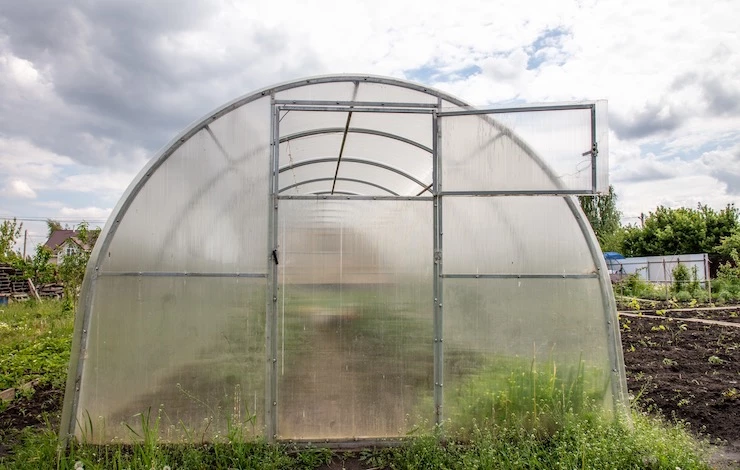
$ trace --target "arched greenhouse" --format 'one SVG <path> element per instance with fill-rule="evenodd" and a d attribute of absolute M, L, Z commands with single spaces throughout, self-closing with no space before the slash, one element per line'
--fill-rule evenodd
<path fill-rule="evenodd" d="M 186 129 L 151 160 L 127 189 L 105 226 L 89 261 L 78 312 L 60 435 L 98 443 L 134 440 L 148 422 L 163 441 L 214 440 L 233 432 L 274 441 L 347 441 L 392 439 L 442 426 L 457 429 L 505 416 L 539 420 L 558 408 L 578 409 L 588 403 L 608 411 L 623 403 L 626 389 L 615 306 L 602 251 L 574 195 L 599 193 L 607 188 L 608 152 L 605 102 L 594 102 L 490 109 L 472 108 L 457 98 L 422 85 L 384 77 L 339 75 L 300 80 L 270 87 L 232 101 Z M 543 393 L 552 393 L 552 403 L 541 402 Z"/>

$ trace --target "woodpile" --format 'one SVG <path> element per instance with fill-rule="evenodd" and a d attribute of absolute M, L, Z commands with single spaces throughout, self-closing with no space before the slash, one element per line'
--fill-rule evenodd
<path fill-rule="evenodd" d="M 64 293 L 64 285 L 59 283 L 42 284 L 37 288 L 31 279 L 25 278 L 22 271 L 17 269 L 10 265 L 0 263 L 0 297 L 14 301 L 22 301 L 34 298 L 38 300 L 42 298 L 61 298 Z"/>

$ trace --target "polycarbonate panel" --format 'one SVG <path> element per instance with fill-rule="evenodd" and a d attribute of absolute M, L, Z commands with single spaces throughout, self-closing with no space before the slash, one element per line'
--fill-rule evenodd
<path fill-rule="evenodd" d="M 569 400 L 593 400 L 598 404 L 611 403 L 610 370 L 606 322 L 599 279 L 557 279 L 444 279 L 444 410 L 453 427 L 469 427 L 474 419 L 480 422 L 495 413 L 520 412 L 522 403 L 520 393 L 531 393 L 532 387 L 551 391 L 552 397 L 565 393 Z M 532 403 L 526 403 L 523 408 L 531 410 Z"/>
<path fill-rule="evenodd" d="M 422 174 L 414 175 L 408 175 L 400 174 L 391 170 L 365 163 L 350 162 L 343 159 L 340 165 L 338 174 L 340 177 L 360 179 L 380 184 L 403 196 L 415 196 L 431 183 L 431 174 L 425 178 Z M 416 179 L 417 181 L 410 179 L 409 176 Z M 431 173 L 431 167 L 428 172 Z"/>
<path fill-rule="evenodd" d="M 279 147 L 280 167 L 294 164 L 303 161 L 317 158 L 328 157 L 336 158 L 340 152 L 342 141 L 342 132 L 337 133 L 318 135 L 282 142 Z"/>
<path fill-rule="evenodd" d="M 443 197 L 443 230 L 444 236 L 443 269 L 445 274 L 584 274 L 596 272 L 596 267 L 585 238 L 565 198 L 553 196 L 521 196 L 517 197 Z"/>
<path fill-rule="evenodd" d="M 443 189 L 447 191 L 558 190 L 592 191 L 594 182 L 592 177 L 591 154 L 591 109 L 579 110 L 538 111 L 501 114 L 484 114 L 440 117 L 441 139 L 441 157 L 443 173 Z"/>
<path fill-rule="evenodd" d="M 432 167 L 432 153 L 404 142 L 387 138 L 365 134 L 349 134 L 346 140 L 344 151 L 344 156 L 374 160 L 396 168 L 412 175 L 418 179 L 431 175 Z M 431 126 L 427 130 L 431 136 Z"/>
<path fill-rule="evenodd" d="M 328 83 L 309 84 L 281 91 L 275 94 L 275 100 L 302 100 L 325 101 L 350 101 L 357 92 L 357 87 L 355 83 L 351 82 L 332 82 Z"/>
<path fill-rule="evenodd" d="M 432 119 L 432 114 L 385 113 L 357 112 L 352 114 L 351 127 L 370 129 L 392 134 L 418 143 L 430 149 L 433 147 Z"/>
<path fill-rule="evenodd" d="M 157 419 L 160 439 L 167 442 L 214 440 L 225 436 L 227 431 L 241 429 L 246 436 L 263 435 L 265 377 L 265 279 L 113 276 L 102 276 L 96 280 L 87 350 L 82 353 L 85 360 L 76 419 L 76 437 L 91 443 L 102 444 L 114 441 L 140 440 L 125 425 L 140 433 L 142 417 L 149 413 L 152 429 Z"/>
<path fill-rule="evenodd" d="M 281 138 L 297 133 L 316 129 L 339 128 L 345 129 L 348 113 L 346 112 L 320 111 L 301 111 L 291 110 L 287 111 L 283 110 L 280 114 L 279 130 Z M 338 153 L 338 149 L 333 151 Z"/>
<path fill-rule="evenodd" d="M 338 201 L 334 200 L 282 201 L 279 210 L 279 278 L 278 309 L 280 333 L 278 379 L 278 434 L 281 439 L 317 439 L 403 436 L 417 426 L 428 427 L 433 418 L 432 281 L 431 201 Z"/>
<path fill-rule="evenodd" d="M 358 91 L 356 101 L 381 102 L 413 103 L 437 104 L 437 97 L 426 93 L 395 85 L 389 84 L 361 82 Z"/>
<path fill-rule="evenodd" d="M 269 174 L 269 118 L 269 99 L 253 102 L 220 118 L 182 144 L 149 178 L 135 197 L 116 230 L 108 250 L 101 260 L 101 272 L 253 272 L 264 273 L 266 269 L 267 202 Z"/>

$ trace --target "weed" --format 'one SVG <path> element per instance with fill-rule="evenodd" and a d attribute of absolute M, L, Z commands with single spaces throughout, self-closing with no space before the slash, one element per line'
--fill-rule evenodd
<path fill-rule="evenodd" d="M 676 361 L 669 358 L 664 358 L 662 361 L 663 364 L 669 366 L 676 366 L 678 363 Z"/>
<path fill-rule="evenodd" d="M 711 364 L 716 365 L 718 365 L 723 363 L 726 362 L 717 356 L 713 355 L 708 358 L 708 362 Z"/>

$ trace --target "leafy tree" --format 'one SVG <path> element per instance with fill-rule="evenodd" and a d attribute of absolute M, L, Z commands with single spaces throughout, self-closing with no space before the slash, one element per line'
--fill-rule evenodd
<path fill-rule="evenodd" d="M 46 222 L 48 230 L 48 236 L 51 236 L 54 231 L 62 230 L 64 229 L 61 223 L 60 222 L 53 219 L 47 219 Z"/>
<path fill-rule="evenodd" d="M 77 233 L 77 239 L 82 245 L 81 249 L 74 253 L 70 254 L 64 256 L 59 267 L 59 274 L 61 279 L 64 283 L 67 297 L 76 299 L 78 293 L 83 281 L 87 264 L 89 260 L 91 249 L 100 233 L 100 229 L 98 228 L 91 230 L 86 222 L 82 222 L 76 229 Z"/>
<path fill-rule="evenodd" d="M 620 251 L 624 233 L 621 226 L 621 214 L 616 206 L 617 196 L 612 185 L 610 186 L 607 194 L 595 196 L 583 196 L 579 197 L 579 202 L 595 233 L 603 251 Z"/>
<path fill-rule="evenodd" d="M 729 205 L 717 212 L 708 206 L 699 204 L 697 209 L 684 208 L 672 209 L 660 206 L 645 219 L 644 227 L 628 226 L 623 244 L 625 256 L 648 256 L 673 255 L 691 253 L 709 253 L 711 275 L 715 276 L 718 266 L 732 261 L 731 253 L 733 246 L 740 250 L 740 235 L 733 237 L 734 233 L 740 230 L 740 213 L 734 205 Z"/>
<path fill-rule="evenodd" d="M 18 223 L 16 219 L 3 221 L 0 225 L 0 262 L 9 262 L 21 256 L 20 254 L 14 250 L 16 239 L 20 236 L 22 229 L 22 223 Z"/>
<path fill-rule="evenodd" d="M 55 282 L 57 281 L 57 276 L 56 265 L 49 263 L 52 253 L 50 249 L 43 245 L 38 245 L 34 256 L 26 260 L 19 258 L 13 263 L 16 268 L 23 271 L 24 277 L 32 279 L 36 285 Z"/>
<path fill-rule="evenodd" d="M 624 255 L 629 256 L 649 256 L 672 255 L 704 252 L 707 242 L 707 226 L 704 214 L 699 210 L 684 208 L 673 209 L 659 206 L 655 212 L 651 212 L 644 222 L 644 227 L 629 227 L 624 240 Z"/>

